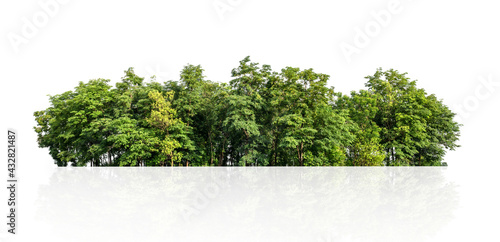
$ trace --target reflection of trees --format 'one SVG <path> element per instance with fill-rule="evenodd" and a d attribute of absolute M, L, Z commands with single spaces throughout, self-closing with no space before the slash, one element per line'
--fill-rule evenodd
<path fill-rule="evenodd" d="M 74 169 L 70 171 L 61 168 L 53 174 L 49 185 L 41 188 L 40 197 L 39 219 L 53 225 L 57 233 L 71 239 L 78 235 L 85 241 L 96 240 L 102 236 L 116 238 L 122 241 L 149 241 L 160 238 L 165 239 L 174 238 L 178 241 L 197 241 L 217 236 L 216 241 L 267 241 L 315 241 L 318 235 L 335 233 L 340 237 L 358 239 L 364 241 L 422 241 L 435 234 L 451 219 L 458 202 L 458 196 L 454 185 L 446 181 L 443 175 L 443 168 L 330 168 L 167 168 L 148 168 L 140 169 L 120 168 Z M 201 191 L 210 186 L 220 188 L 216 195 L 209 198 L 209 203 L 188 221 L 183 219 L 184 209 L 193 206 Z"/>
<path fill-rule="evenodd" d="M 179 211 L 186 197 L 190 182 L 179 170 L 159 169 L 94 168 L 90 169 L 83 168 L 70 171 L 60 167 L 53 175 L 48 186 L 42 187 L 40 191 L 38 219 L 52 224 L 56 234 L 60 234 L 74 241 L 75 237 L 81 237 L 81 241 L 102 241 L 101 235 L 112 234 L 118 238 L 122 238 L 126 241 L 145 241 L 158 235 L 150 233 L 151 229 L 161 231 L 161 227 L 173 227 L 180 217 Z"/>

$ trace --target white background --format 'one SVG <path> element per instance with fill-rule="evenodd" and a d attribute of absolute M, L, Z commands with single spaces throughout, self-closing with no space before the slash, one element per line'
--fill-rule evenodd
<path fill-rule="evenodd" d="M 40 184 L 46 184 L 55 169 L 48 152 L 37 147 L 33 112 L 47 108 L 49 104 L 47 94 L 54 95 L 72 89 L 81 81 L 98 78 L 112 79 L 112 83 L 119 81 L 127 67 L 134 67 L 138 74 L 146 77 L 156 75 L 159 81 L 177 80 L 179 71 L 188 63 L 202 65 L 209 80 L 228 83 L 231 69 L 238 66 L 238 61 L 250 54 L 252 61 L 270 65 L 277 71 L 286 66 L 309 68 L 331 76 L 329 83 L 344 94 L 364 87 L 364 76 L 373 74 L 378 67 L 408 72 L 408 77 L 419 80 L 417 85 L 440 98 L 454 111 L 460 114 L 457 119 L 463 124 L 460 143 L 462 147 L 448 153 L 444 159 L 449 165 L 447 176 L 460 184 L 462 210 L 442 236 L 452 236 L 451 231 L 463 231 L 467 227 L 469 236 L 486 234 L 495 227 L 487 219 L 494 214 L 498 220 L 499 210 L 492 205 L 499 202 L 491 189 L 496 169 L 500 168 L 497 152 L 500 134 L 498 109 L 500 88 L 499 58 L 500 46 L 498 5 L 493 1 L 432 1 L 428 0 L 372 1 L 291 1 L 237 0 L 145 1 L 1 1 L 0 6 L 0 65 L 2 86 L 0 95 L 2 116 L 0 126 L 4 133 L 10 127 L 18 130 L 19 169 L 22 228 L 34 228 L 34 205 Z M 342 47 L 347 45 L 357 48 L 357 52 L 349 56 L 344 53 Z M 6 136 L 0 144 L 6 147 Z M 1 157 L 5 157 L 5 149 L 1 149 Z M 465 238 L 464 234 L 458 234 L 456 238 Z M 7 196 L 5 189 L 0 194 Z M 382 21 L 376 19 L 383 14 Z"/>

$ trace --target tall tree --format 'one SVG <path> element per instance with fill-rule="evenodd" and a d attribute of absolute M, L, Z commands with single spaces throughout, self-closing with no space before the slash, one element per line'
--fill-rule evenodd
<path fill-rule="evenodd" d="M 152 126 L 158 128 L 162 138 L 157 144 L 158 149 L 161 155 L 165 156 L 169 160 L 171 161 L 171 166 L 174 166 L 174 161 L 179 161 L 183 155 L 174 150 L 181 147 L 180 143 L 169 134 L 169 130 L 176 125 L 184 126 L 183 122 L 176 117 L 176 111 L 171 108 L 170 102 L 165 100 L 166 99 L 171 100 L 173 96 L 173 92 L 167 92 L 165 96 L 156 90 L 149 92 L 149 98 L 153 100 L 151 113 L 150 117 L 146 119 L 148 123 Z M 160 164 L 164 166 L 165 162 Z"/>
<path fill-rule="evenodd" d="M 363 166 L 375 166 L 384 165 L 383 161 L 385 157 L 385 152 L 382 145 L 380 143 L 380 136 L 381 128 L 375 123 L 374 119 L 378 111 L 377 100 L 373 94 L 365 90 L 360 90 L 359 92 L 351 91 L 351 96 L 343 95 L 339 93 L 335 95 L 339 96 L 334 105 L 337 110 L 346 110 L 349 114 L 349 118 L 356 125 L 354 129 L 355 140 L 348 148 L 348 165 Z"/>
<path fill-rule="evenodd" d="M 260 126 L 257 119 L 262 107 L 262 98 L 259 93 L 263 85 L 264 81 L 257 63 L 250 62 L 249 57 L 245 57 L 240 63 L 239 67 L 232 70 L 232 76 L 234 79 L 230 81 L 232 91 L 228 98 L 227 115 L 223 123 L 224 129 L 231 134 L 230 144 L 232 149 L 232 156 L 233 162 L 237 162 L 241 165 L 245 166 L 253 163 L 262 164 L 268 160 L 256 151 L 257 150 L 260 133 Z"/>
<path fill-rule="evenodd" d="M 381 142 L 387 154 L 385 161 L 386 165 L 440 165 L 446 149 L 453 149 L 459 146 L 454 143 L 459 138 L 459 124 L 453 121 L 454 114 L 432 95 L 427 95 L 425 91 L 416 87 L 416 81 L 412 81 L 405 75 L 408 73 L 401 73 L 392 69 L 385 71 L 378 69 L 374 75 L 366 77 L 368 90 L 376 98 L 378 111 L 374 118 L 375 123 L 381 128 Z"/>
<path fill-rule="evenodd" d="M 268 166 L 321 166 L 344 165 L 366 166 L 385 165 L 391 166 L 404 165 L 408 166 L 447 165 L 442 161 L 447 150 L 454 150 L 457 146 L 460 125 L 453 121 L 454 113 L 434 95 L 429 95 L 404 74 L 394 70 L 383 71 L 379 69 L 371 76 L 367 76 L 366 90 L 354 91 L 347 95 L 335 93 L 333 87 L 326 87 L 330 76 L 307 69 L 287 67 L 278 72 L 273 71 L 269 65 L 260 65 L 245 57 L 231 72 L 232 79 L 229 84 L 213 82 L 205 78 L 202 67 L 188 64 L 180 72 L 179 80 L 158 84 L 154 76 L 147 83 L 131 68 L 127 69 L 123 78 L 113 88 L 106 79 L 96 79 L 80 83 L 74 90 L 51 96 L 49 108 L 34 113 L 39 146 L 47 147 L 57 166 L 65 166 L 70 163 L 77 166 L 190 166 Z"/>

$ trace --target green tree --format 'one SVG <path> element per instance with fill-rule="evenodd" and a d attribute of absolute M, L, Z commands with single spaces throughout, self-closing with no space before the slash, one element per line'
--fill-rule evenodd
<path fill-rule="evenodd" d="M 233 79 L 229 82 L 232 88 L 231 94 L 227 98 L 228 105 L 225 119 L 223 122 L 223 127 L 226 132 L 231 134 L 230 142 L 232 162 L 244 166 L 251 164 L 256 164 L 265 165 L 267 161 L 265 154 L 257 151 L 259 144 L 260 131 L 261 127 L 258 122 L 258 117 L 261 111 L 263 100 L 259 93 L 263 87 L 264 79 L 261 74 L 257 63 L 250 62 L 250 58 L 246 57 L 241 61 L 239 66 L 231 71 Z"/>
<path fill-rule="evenodd" d="M 197 166 L 268 166 L 345 166 L 376 166 L 381 165 L 430 166 L 447 165 L 442 161 L 447 150 L 454 150 L 457 146 L 460 125 L 453 121 L 455 114 L 434 95 L 428 94 L 402 73 L 391 69 L 387 71 L 377 70 L 373 76 L 367 76 L 366 90 L 354 91 L 347 95 L 335 93 L 333 87 L 326 87 L 330 76 L 305 69 L 287 67 L 278 72 L 273 71 L 270 65 L 260 65 L 245 57 L 231 72 L 232 79 L 229 84 L 213 82 L 205 78 L 202 67 L 188 64 L 180 72 L 179 80 L 159 84 L 154 76 L 146 82 L 134 72 L 133 68 L 127 69 L 123 78 L 113 88 L 106 79 L 93 79 L 86 83 L 82 82 L 73 90 L 49 97 L 50 105 L 47 109 L 34 112 L 39 146 L 46 147 L 58 166 L 74 165 L 79 166 L 164 166 L 168 165 Z"/>
<path fill-rule="evenodd" d="M 161 154 L 171 161 L 171 166 L 174 166 L 174 161 L 179 161 L 183 155 L 175 151 L 175 149 L 181 147 L 180 143 L 169 134 L 169 129 L 177 124 L 183 125 L 182 121 L 176 118 L 176 111 L 171 108 L 171 103 L 165 100 L 166 99 L 172 100 L 173 92 L 167 92 L 166 97 L 162 94 L 156 90 L 149 92 L 149 98 L 153 100 L 151 113 L 150 117 L 146 119 L 148 123 L 152 126 L 157 128 L 161 134 L 162 138 L 157 144 L 157 148 Z M 163 166 L 166 164 L 162 163 L 160 164 Z"/>
<path fill-rule="evenodd" d="M 424 90 L 416 88 L 416 81 L 412 81 L 404 74 L 392 69 L 384 72 L 379 68 L 373 76 L 366 76 L 368 91 L 373 94 L 376 100 L 378 111 L 374 118 L 375 123 L 381 128 L 381 142 L 387 154 L 385 161 L 386 165 L 440 165 L 446 149 L 453 149 L 459 146 L 455 144 L 459 136 L 459 124 L 453 121 L 454 114 L 432 95 L 428 95 Z"/>
<path fill-rule="evenodd" d="M 374 119 L 378 111 L 377 100 L 371 93 L 365 90 L 360 90 L 359 92 L 351 91 L 351 96 L 347 96 L 340 93 L 337 94 L 338 98 L 335 104 L 335 108 L 341 110 L 346 110 L 349 114 L 350 119 L 355 125 L 354 132 L 352 132 L 355 136 L 355 140 L 348 148 L 348 165 L 361 166 L 379 166 L 384 164 L 385 153 L 383 147 L 380 143 L 380 134 L 381 128 L 375 123 Z"/>

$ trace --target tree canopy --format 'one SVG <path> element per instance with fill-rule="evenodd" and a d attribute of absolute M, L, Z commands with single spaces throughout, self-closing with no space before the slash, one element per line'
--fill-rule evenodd
<path fill-rule="evenodd" d="M 272 70 L 270 65 L 259 65 L 246 57 L 231 72 L 232 80 L 228 83 L 219 83 L 205 79 L 203 67 L 187 64 L 181 72 L 179 80 L 158 83 L 153 76 L 149 82 L 136 75 L 133 68 L 126 70 L 123 79 L 112 88 L 107 79 L 98 79 L 82 82 L 73 90 L 49 97 L 51 107 L 34 113 L 37 124 L 34 128 L 38 136 L 39 147 L 48 148 L 50 154 L 58 166 L 67 166 L 70 161 L 73 166 L 318 166 L 435 166 L 447 165 L 443 160 L 446 151 L 457 148 L 460 124 L 453 121 L 455 114 L 433 94 L 429 94 L 404 74 L 392 69 L 385 71 L 378 69 L 374 75 L 366 77 L 366 90 L 352 91 L 349 96 L 335 91 L 333 87 L 326 87 L 330 76 L 307 69 L 287 67 L 278 72 Z"/>

